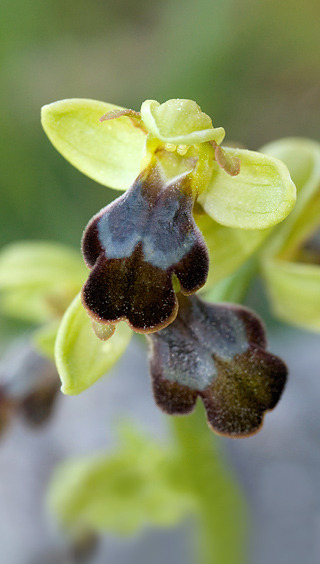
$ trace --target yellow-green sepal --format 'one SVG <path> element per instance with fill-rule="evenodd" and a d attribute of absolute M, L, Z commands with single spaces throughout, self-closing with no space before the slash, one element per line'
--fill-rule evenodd
<path fill-rule="evenodd" d="M 286 261 L 276 257 L 271 257 L 263 261 L 262 266 L 262 270 L 274 314 L 283 321 L 309 330 L 320 331 L 320 267 L 312 264 L 305 264 Z"/>
<path fill-rule="evenodd" d="M 285 163 L 296 186 L 298 195 L 297 202 L 293 211 L 285 222 L 281 227 L 280 233 L 274 243 L 272 252 L 274 253 L 281 249 L 281 255 L 288 257 L 295 253 L 296 249 L 320 226 L 320 143 L 308 139 L 300 138 L 285 138 L 261 147 L 261 151 L 278 158 Z"/>
<path fill-rule="evenodd" d="M 296 190 L 287 168 L 280 160 L 257 152 L 240 149 L 224 148 L 227 154 L 229 153 L 234 157 L 239 158 L 241 162 L 240 173 L 232 177 L 219 167 L 218 163 L 214 163 L 214 168 L 211 179 L 207 188 L 199 197 L 199 201 L 208 215 L 223 225 L 235 228 L 248 229 L 265 229 L 282 221 L 292 211 L 296 198 Z"/>
<path fill-rule="evenodd" d="M 68 395 L 77 395 L 92 385 L 111 368 L 124 352 L 130 340 L 132 333 L 125 323 L 118 324 L 116 330 L 114 326 L 110 326 L 110 339 L 103 341 L 98 338 L 93 330 L 91 321 L 81 303 L 80 294 L 78 294 L 65 312 L 60 325 L 55 343 L 55 357 L 57 369 L 62 382 L 62 392 Z"/>
<path fill-rule="evenodd" d="M 42 108 L 41 118 L 43 127 L 53 145 L 70 163 L 83 173 L 101 184 L 114 189 L 125 190 L 130 186 L 139 173 L 141 157 L 145 141 L 146 134 L 142 128 L 137 127 L 136 123 L 128 117 L 124 116 L 101 123 L 99 119 L 109 111 L 124 109 L 119 106 L 89 99 L 66 99 L 47 105 Z"/>

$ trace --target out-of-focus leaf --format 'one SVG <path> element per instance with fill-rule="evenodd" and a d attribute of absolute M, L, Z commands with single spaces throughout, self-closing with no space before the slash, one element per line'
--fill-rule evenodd
<path fill-rule="evenodd" d="M 308 255 L 304 247 L 309 239 L 320 226 L 320 144 L 311 140 L 300 138 L 289 138 L 277 141 L 263 147 L 262 151 L 277 157 L 285 162 L 297 187 L 298 195 L 297 203 L 292 213 L 283 224 L 275 232 L 266 246 L 261 256 L 262 271 L 275 315 L 286 322 L 311 330 L 320 331 L 320 267 L 317 263 L 320 259 L 312 260 L 313 264 L 308 264 Z M 315 249 L 315 259 L 317 254 Z"/>
<path fill-rule="evenodd" d="M 316 331 L 320 331 L 320 267 L 312 264 L 304 264 L 286 261 L 276 258 L 269 258 L 262 262 L 264 277 L 267 283 L 267 287 L 273 310 L 276 316 L 288 323 Z"/>
<path fill-rule="evenodd" d="M 235 157 L 240 159 L 241 163 L 240 173 L 235 176 L 228 175 L 216 163 L 209 186 L 199 197 L 199 201 L 207 213 L 216 221 L 226 226 L 245 229 L 264 229 L 272 226 L 283 220 L 290 212 L 294 206 L 296 191 L 288 170 L 282 162 L 272 157 L 259 153 L 240 149 L 224 148 L 225 151 Z"/>
<path fill-rule="evenodd" d="M 172 454 L 159 446 L 153 441 L 128 428 L 124 433 L 122 446 L 115 453 L 98 455 L 65 462 L 55 471 L 49 492 L 49 505 L 64 526 L 72 530 L 85 527 L 98 532 L 110 531 L 122 534 L 130 534 L 147 525 L 170 526 L 177 522 L 194 507 L 194 496 L 171 486 L 171 474 Z"/>
<path fill-rule="evenodd" d="M 297 246 L 301 245 L 320 224 L 320 144 L 312 140 L 301 138 L 286 138 L 274 142 L 262 147 L 261 151 L 282 160 L 286 165 L 297 188 L 298 199 L 294 209 L 286 221 L 281 227 L 281 236 L 277 236 L 272 249 L 272 253 L 280 251 L 282 256 L 290 256 Z"/>
<path fill-rule="evenodd" d="M 79 253 L 71 248 L 55 242 L 48 242 L 31 241 L 27 242 L 19 242 L 9 245 L 2 249 L 0 256 L 0 280 L 1 288 L 6 288 L 10 286 L 19 286 L 36 283 L 41 284 L 46 284 L 50 281 L 54 282 L 59 281 L 73 281 L 77 284 L 82 281 L 87 272 Z"/>
<path fill-rule="evenodd" d="M 66 394 L 75 395 L 87 389 L 109 370 L 125 351 L 131 337 L 132 332 L 125 323 L 118 324 L 114 333 L 114 326 L 110 326 L 110 339 L 105 341 L 99 339 L 93 330 L 91 321 L 81 303 L 80 294 L 78 294 L 66 311 L 59 327 L 55 345 L 55 358 L 57 367 L 62 383 L 62 392 Z"/>
<path fill-rule="evenodd" d="M 36 322 L 41 322 L 61 316 L 70 302 L 79 290 L 87 275 L 87 270 L 78 252 L 61 244 L 50 242 L 31 242 L 14 243 L 4 248 L 0 254 L 0 302 L 2 311 L 7 315 Z"/>
<path fill-rule="evenodd" d="M 41 353 L 51 360 L 54 360 L 54 356 L 55 342 L 60 322 L 59 320 L 55 320 L 41 326 L 33 332 L 32 339 L 34 344 L 39 352 Z"/>
<path fill-rule="evenodd" d="M 99 119 L 107 112 L 124 108 L 114 105 L 94 100 L 82 99 L 70 99 L 59 101 L 42 107 L 42 124 L 45 131 L 55 148 L 74 166 L 89 177 L 102 184 L 114 189 L 125 190 L 130 186 L 139 173 L 141 159 L 146 136 L 145 132 L 137 126 L 136 122 L 125 116 L 101 123 Z"/>

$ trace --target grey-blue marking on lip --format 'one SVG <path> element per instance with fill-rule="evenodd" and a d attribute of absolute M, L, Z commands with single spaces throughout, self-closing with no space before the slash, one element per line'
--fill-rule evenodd
<path fill-rule="evenodd" d="M 157 353 L 159 361 L 164 368 L 163 375 L 167 380 L 186 386 L 191 389 L 203 391 L 216 378 L 217 374 L 215 363 L 209 351 L 201 354 L 194 348 L 189 348 L 187 340 L 182 348 L 180 342 L 180 348 L 169 345 L 170 338 L 169 331 L 164 329 L 161 331 L 162 335 L 166 332 L 169 340 L 160 338 L 158 342 Z"/>
<path fill-rule="evenodd" d="M 156 187 L 138 179 L 125 195 L 119 198 L 115 205 L 111 204 L 103 213 L 97 223 L 99 240 L 108 259 L 130 257 L 138 243 L 142 244 L 144 260 L 154 266 L 165 270 L 177 263 L 191 250 L 197 240 L 197 230 L 192 218 L 192 212 L 193 200 L 192 196 L 181 192 L 181 186 L 177 185 L 166 186 L 159 180 Z"/>
<path fill-rule="evenodd" d="M 213 354 L 217 354 L 222 360 L 231 361 L 236 355 L 244 353 L 248 348 L 248 340 L 244 323 L 238 316 L 234 309 L 225 305 L 216 304 L 214 308 L 209 309 L 204 307 L 203 302 L 194 300 L 189 303 L 191 303 L 191 314 L 193 319 L 198 319 L 198 323 L 190 323 L 190 330 L 202 345 L 202 347 Z M 201 323 L 206 326 L 206 340 L 203 339 L 203 327 Z"/>
<path fill-rule="evenodd" d="M 230 307 L 217 304 L 209 309 L 202 301 L 195 299 L 188 299 L 188 304 L 179 315 L 175 323 L 167 328 L 160 331 L 153 339 L 157 341 L 157 353 L 160 363 L 163 368 L 163 377 L 172 382 L 176 382 L 191 389 L 202 391 L 217 377 L 217 372 L 214 355 L 225 361 L 232 361 L 236 355 L 244 353 L 249 345 L 244 323 Z"/>

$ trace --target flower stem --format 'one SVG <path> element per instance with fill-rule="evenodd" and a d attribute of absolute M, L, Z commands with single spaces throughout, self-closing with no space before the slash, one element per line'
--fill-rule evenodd
<path fill-rule="evenodd" d="M 224 454 L 221 440 L 210 430 L 207 424 L 202 404 L 199 401 L 194 413 L 186 417 L 172 417 L 171 422 L 178 446 L 184 473 L 189 487 L 194 493 L 198 501 L 199 513 L 198 542 L 196 560 L 197 564 L 244 564 L 248 562 L 248 511 L 244 497 L 230 468 L 224 460 Z M 254 259 L 248 261 L 236 272 L 218 284 L 206 297 L 210 301 L 231 301 L 241 303 L 256 269 L 256 264 Z"/>
<path fill-rule="evenodd" d="M 247 562 L 246 554 L 247 524 L 247 511 L 242 494 L 230 470 L 222 459 L 222 452 L 221 443 L 208 427 L 205 420 L 203 407 L 199 402 L 194 413 L 186 417 L 171 417 L 172 424 L 181 463 L 181 473 L 184 477 L 185 484 L 192 492 L 197 500 L 198 510 L 198 521 L 196 559 L 197 564 L 239 564 Z"/>

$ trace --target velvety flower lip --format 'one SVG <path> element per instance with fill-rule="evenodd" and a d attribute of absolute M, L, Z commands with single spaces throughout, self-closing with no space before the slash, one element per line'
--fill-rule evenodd
<path fill-rule="evenodd" d="M 178 304 L 171 277 L 176 276 L 180 284 L 180 289 L 183 294 L 188 295 L 198 290 L 206 281 L 209 261 L 206 245 L 192 215 L 194 197 L 190 188 L 188 174 L 183 174 L 170 181 L 165 180 L 157 164 L 153 164 L 140 174 L 132 186 L 125 194 L 103 209 L 90 221 L 84 233 L 82 244 L 83 255 L 86 263 L 92 271 L 82 291 L 82 301 L 91 316 L 101 323 L 114 323 L 125 319 L 134 331 L 146 333 L 155 331 L 167 326 L 177 315 Z"/>
<path fill-rule="evenodd" d="M 209 424 L 216 433 L 232 437 L 243 437 L 251 435 L 260 429 L 265 413 L 275 407 L 286 383 L 287 369 L 284 363 L 277 357 L 266 351 L 266 341 L 264 329 L 256 315 L 244 307 L 225 304 L 207 304 L 195 296 L 187 297 L 179 295 L 179 312 L 175 321 L 168 327 L 147 337 L 151 347 L 150 363 L 154 395 L 157 403 L 167 414 L 186 414 L 193 410 L 198 396 L 203 400 Z"/>

